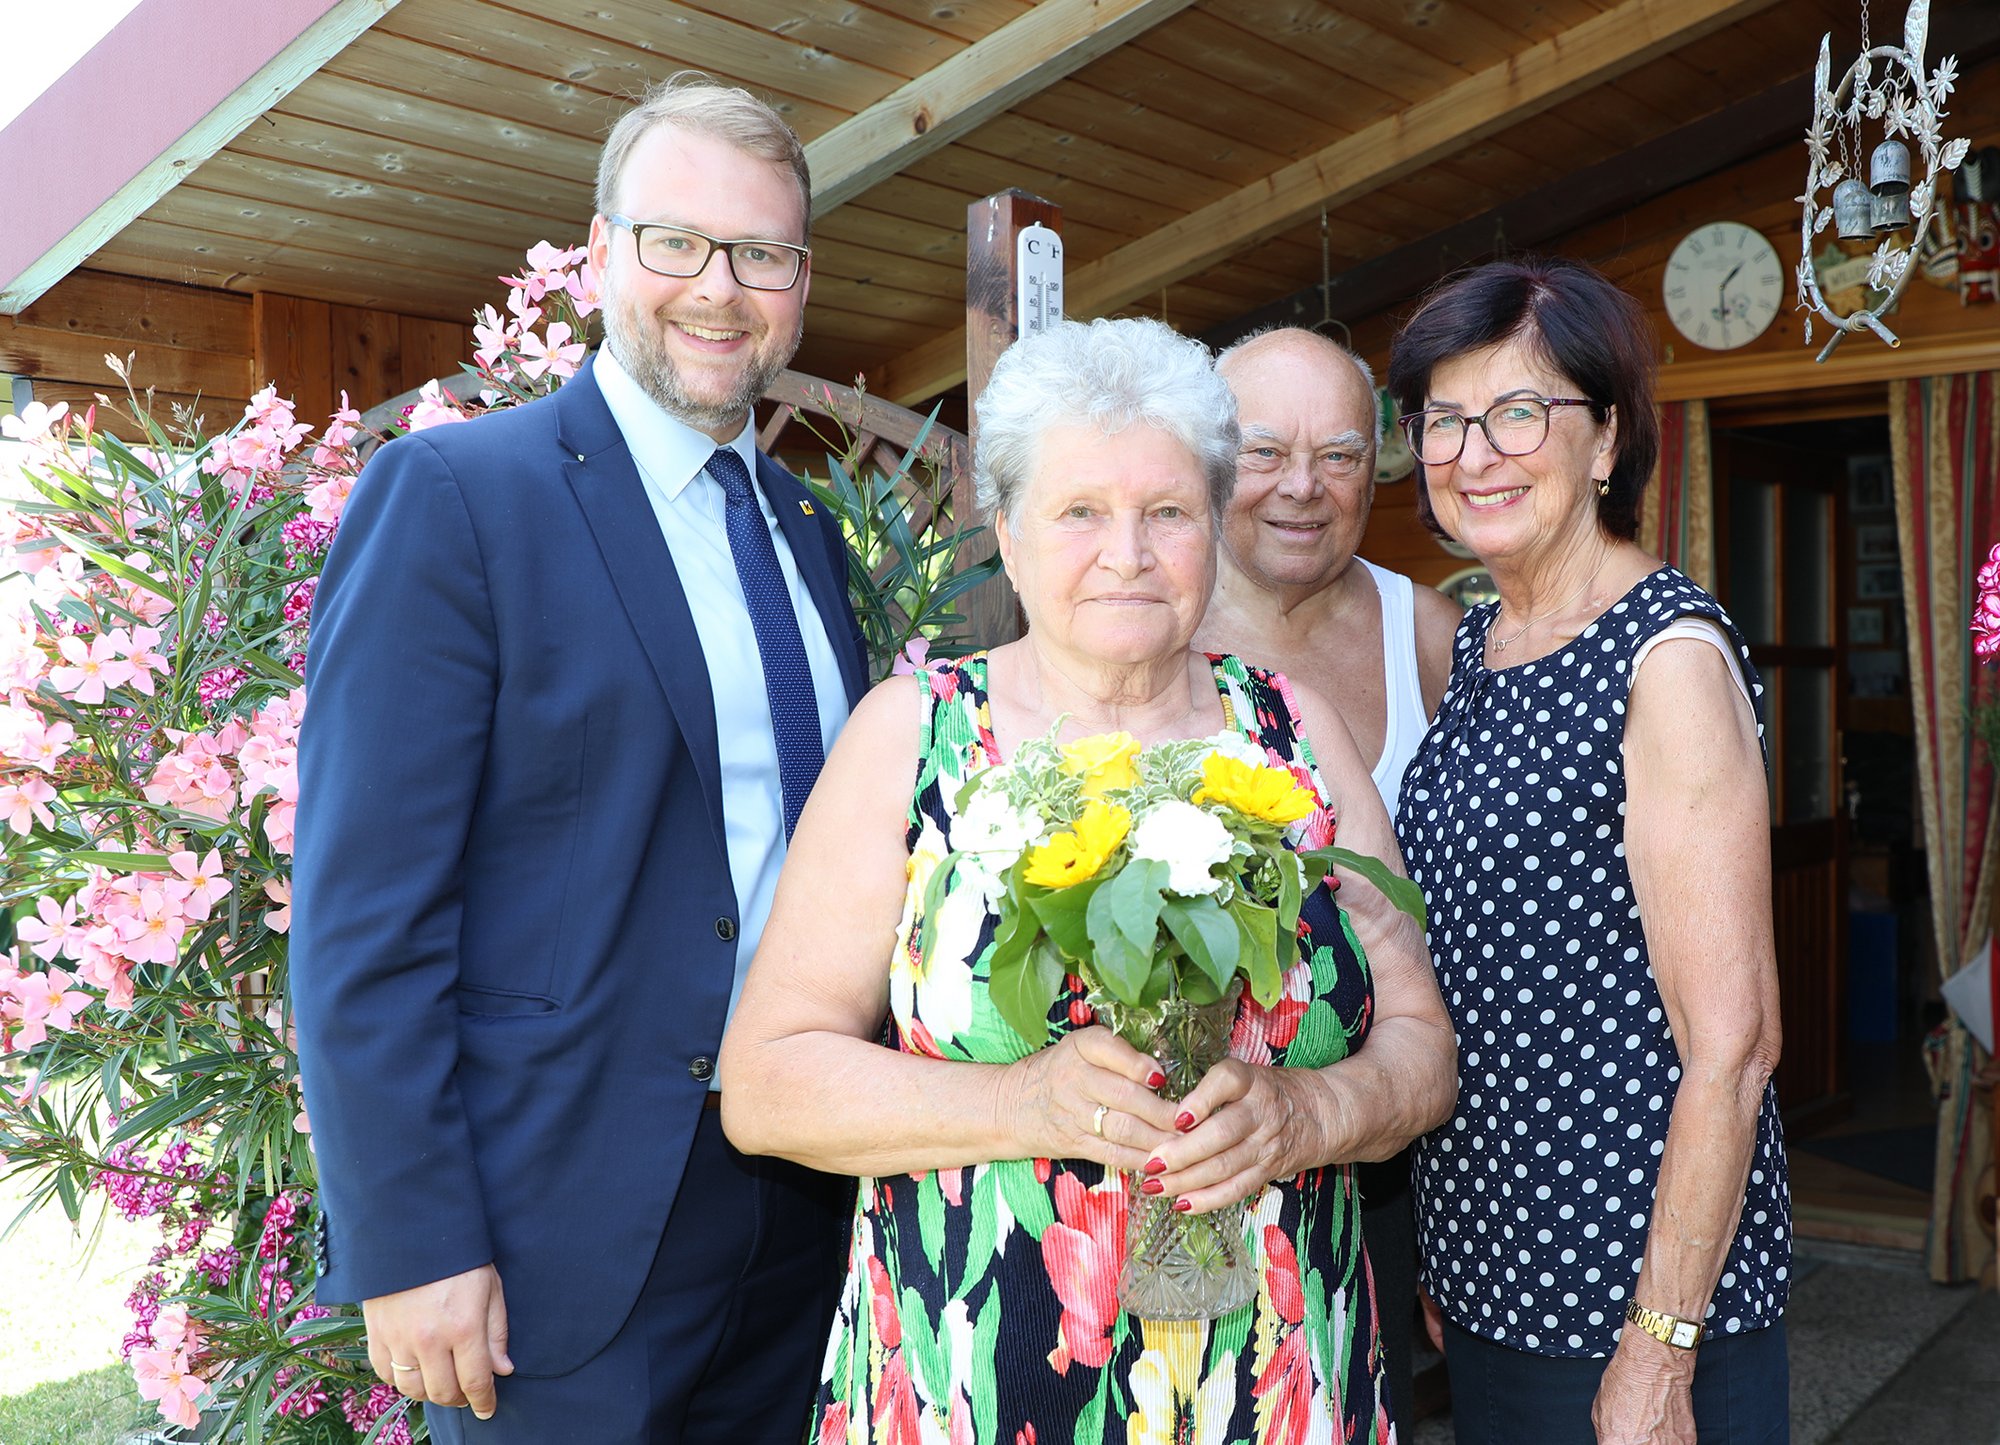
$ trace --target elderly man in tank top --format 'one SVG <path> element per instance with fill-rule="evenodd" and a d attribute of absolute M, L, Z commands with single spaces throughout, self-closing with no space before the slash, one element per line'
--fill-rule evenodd
<path fill-rule="evenodd" d="M 1364 360 L 1309 329 L 1277 328 L 1255 334 L 1224 352 L 1216 365 L 1236 396 L 1242 433 L 1236 490 L 1225 514 L 1217 584 L 1196 643 L 1209 652 L 1235 652 L 1302 682 L 1336 704 L 1392 815 L 1397 807 L 1403 776 L 1444 690 L 1460 609 L 1440 594 L 1356 556 L 1372 506 L 1379 434 L 1373 377 Z M 1357 1170 L 1364 1201 L 1364 1232 L 1375 1274 L 1392 1401 L 1400 1413 L 1409 1409 L 1416 1268 L 1407 1153 Z"/>

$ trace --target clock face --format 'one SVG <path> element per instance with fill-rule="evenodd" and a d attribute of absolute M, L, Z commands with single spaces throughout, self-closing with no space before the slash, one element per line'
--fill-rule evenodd
<path fill-rule="evenodd" d="M 1668 318 L 1687 339 L 1708 349 L 1727 350 L 1742 346 L 1762 335 L 1774 318 L 1783 296 L 1784 270 L 1773 247 L 1761 233 L 1737 222 L 1717 222 L 1700 227 L 1683 238 L 1670 257 L 1662 284 Z"/>

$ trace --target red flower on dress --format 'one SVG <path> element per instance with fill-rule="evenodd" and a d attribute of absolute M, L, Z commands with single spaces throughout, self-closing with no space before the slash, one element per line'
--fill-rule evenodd
<path fill-rule="evenodd" d="M 1301 958 L 1284 972 L 1280 999 L 1267 1010 L 1248 994 L 1243 997 L 1233 1024 L 1229 1052 L 1233 1058 L 1260 1065 L 1271 1064 L 1277 1050 L 1289 1046 L 1296 1037 L 1302 1019 L 1312 1002 L 1314 985 L 1310 963 Z"/>
<path fill-rule="evenodd" d="M 1304 1299 L 1296 1253 L 1290 1240 L 1277 1225 L 1267 1225 L 1264 1232 L 1267 1262 L 1264 1285 L 1284 1324 L 1282 1336 L 1269 1361 L 1252 1386 L 1254 1398 L 1274 1397 L 1271 1418 L 1271 1445 L 1302 1445 L 1313 1424 L 1314 1381 L 1307 1332 L 1300 1327 L 1304 1317 Z"/>
<path fill-rule="evenodd" d="M 1057 1177 L 1053 1190 L 1058 1220 L 1046 1229 L 1041 1240 L 1044 1262 L 1052 1287 L 1063 1307 L 1059 1323 L 1059 1340 L 1047 1359 L 1059 1375 L 1065 1374 L 1073 1360 L 1091 1368 L 1102 1368 L 1112 1353 L 1111 1331 L 1119 1312 L 1115 1287 L 1123 1263 L 1127 1207 L 1122 1191 L 1114 1187 L 1089 1192 L 1073 1173 Z"/>
<path fill-rule="evenodd" d="M 901 1328 L 892 1282 L 880 1259 L 870 1255 L 867 1262 L 870 1285 L 870 1308 L 875 1332 L 884 1352 L 872 1419 L 872 1439 L 887 1445 L 920 1445 L 917 1398 L 907 1362 L 900 1348 Z"/>
<path fill-rule="evenodd" d="M 845 1402 L 836 1401 L 829 1404 L 822 1416 L 817 1434 L 818 1445 L 844 1445 L 848 1432 L 849 1408 Z"/>

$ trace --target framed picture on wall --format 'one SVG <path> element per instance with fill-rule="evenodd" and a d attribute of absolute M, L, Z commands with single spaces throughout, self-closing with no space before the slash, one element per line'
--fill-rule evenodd
<path fill-rule="evenodd" d="M 1883 646 L 1887 641 L 1887 616 L 1884 608 L 1875 606 L 1857 606 L 1848 608 L 1848 642 L 1850 646 L 1863 647 Z"/>
<path fill-rule="evenodd" d="M 1902 591 L 1900 569 L 1896 563 L 1872 563 L 1857 567 L 1855 596 L 1862 599 L 1887 599 L 1899 597 Z"/>
<path fill-rule="evenodd" d="M 1862 563 L 1895 560 L 1897 553 L 1896 529 L 1893 523 L 1884 522 L 1860 525 L 1855 528 L 1855 559 Z"/>
<path fill-rule="evenodd" d="M 1865 457 L 1849 460 L 1851 508 L 1859 514 L 1890 510 L 1893 504 L 1893 489 L 1889 460 L 1884 457 Z"/>

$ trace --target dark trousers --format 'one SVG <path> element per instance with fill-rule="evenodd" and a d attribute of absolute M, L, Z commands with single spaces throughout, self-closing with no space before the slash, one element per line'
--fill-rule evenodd
<path fill-rule="evenodd" d="M 1597 1445 L 1590 1412 L 1607 1360 L 1530 1354 L 1474 1335 L 1446 1319 L 1444 1329 L 1455 1438 L 1462 1445 Z M 1699 1445 L 1786 1445 L 1789 1440 L 1789 1379 L 1785 1327 L 1782 1321 L 1757 1331 L 1712 1336 L 1700 1345 L 1691 1393 Z"/>
<path fill-rule="evenodd" d="M 467 1408 L 426 1410 L 433 1440 L 448 1445 L 795 1445 L 805 1434 L 840 1284 L 854 1184 L 785 1162 L 742 1155 L 724 1138 L 719 1110 L 703 1111 L 686 1173 L 646 1283 L 630 1318 L 603 1351 L 569 1375 L 546 1378 L 500 1377 L 496 1382 L 497 1411 L 491 1421 L 478 1421 Z M 550 1229 L 589 1229 L 589 1220 L 550 1220 Z"/>
<path fill-rule="evenodd" d="M 1407 1149 L 1389 1160 L 1356 1165 L 1356 1180 L 1362 1196 L 1363 1239 L 1372 1268 L 1391 1415 L 1405 1436 L 1413 1429 L 1413 1363 L 1417 1281 L 1415 1225 L 1410 1185 L 1410 1155 Z"/>

